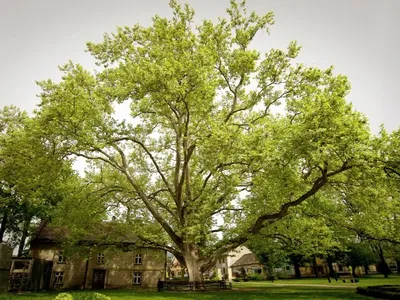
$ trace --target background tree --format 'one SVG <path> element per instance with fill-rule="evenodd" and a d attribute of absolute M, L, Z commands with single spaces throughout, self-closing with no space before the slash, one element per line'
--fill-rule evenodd
<path fill-rule="evenodd" d="M 40 220 L 48 218 L 51 210 L 64 196 L 66 192 L 63 188 L 64 183 L 74 176 L 70 163 L 55 151 L 55 145 L 48 142 L 44 143 L 40 138 L 40 134 L 34 120 L 28 117 L 26 113 L 21 111 L 15 107 L 9 106 L 0 111 L 0 214 L 1 220 L 0 241 L 4 241 L 7 232 L 9 242 L 13 246 L 19 243 L 18 256 L 22 255 L 26 241 L 31 231 L 31 222 L 37 224 Z"/>
<path fill-rule="evenodd" d="M 377 262 L 377 255 L 372 251 L 371 246 L 367 243 L 352 243 L 348 248 L 346 255 L 346 264 L 352 266 L 353 277 L 356 276 L 356 267 L 362 266 L 365 270 L 365 274 L 368 274 L 369 265 L 371 265 Z"/>
<path fill-rule="evenodd" d="M 36 113 L 44 134 L 57 145 L 57 152 L 85 158 L 92 167 L 91 176 L 100 178 L 93 187 L 113 192 L 117 200 L 108 199 L 107 204 L 124 208 L 116 221 L 129 226 L 134 233 L 137 227 L 147 229 L 139 237 L 148 243 L 170 251 L 187 267 L 190 280 L 202 280 L 202 274 L 227 252 L 246 242 L 253 235 L 291 214 L 293 208 L 307 201 L 316 202 L 316 196 L 324 191 L 331 196 L 335 193 L 330 184 L 339 180 L 345 182 L 363 170 L 369 159 L 371 138 L 366 118 L 354 110 L 345 98 L 351 87 L 345 76 L 333 74 L 332 68 L 323 70 L 294 63 L 301 48 L 293 41 L 285 51 L 273 49 L 263 54 L 251 47 L 252 40 L 258 32 L 268 31 L 273 21 L 273 13 L 261 16 L 254 12 L 247 13 L 245 4 L 231 1 L 227 17 L 214 22 L 207 20 L 195 27 L 193 9 L 170 1 L 174 16 L 170 19 L 154 16 L 152 26 L 145 28 L 139 25 L 117 28 L 116 33 L 105 35 L 102 43 L 88 43 L 88 49 L 101 68 L 92 72 L 71 62 L 60 68 L 64 75 L 60 82 L 41 81 L 41 109 Z M 119 106 L 129 109 L 129 118 L 116 117 L 115 111 Z M 274 113 L 277 106 L 286 113 Z"/>

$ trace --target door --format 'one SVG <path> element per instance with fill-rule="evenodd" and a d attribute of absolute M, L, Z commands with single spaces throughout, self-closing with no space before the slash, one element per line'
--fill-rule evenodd
<path fill-rule="evenodd" d="M 44 261 L 43 270 L 43 280 L 42 284 L 41 289 L 48 290 L 49 290 L 50 286 L 50 282 L 53 268 L 53 262 L 51 261 Z"/>
<path fill-rule="evenodd" d="M 106 271 L 104 270 L 94 270 L 93 273 L 92 289 L 104 289 L 105 281 L 105 275 Z"/>

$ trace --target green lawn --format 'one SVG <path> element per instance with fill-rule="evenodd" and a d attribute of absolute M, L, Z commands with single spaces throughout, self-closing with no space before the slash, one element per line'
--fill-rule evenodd
<path fill-rule="evenodd" d="M 395 276 L 385 279 L 381 276 L 372 276 L 370 277 L 361 278 L 360 283 L 356 284 L 336 282 L 328 283 L 327 279 L 310 279 L 278 280 L 273 283 L 269 282 L 247 282 L 233 283 L 234 290 L 230 291 L 210 292 L 164 292 L 160 293 L 151 291 L 113 290 L 106 290 L 101 292 L 111 297 L 112 300 L 126 300 L 130 299 L 135 300 L 178 300 L 182 299 L 199 300 L 246 300 L 299 299 L 332 300 L 340 300 L 351 299 L 368 300 L 373 298 L 357 295 L 355 291 L 356 286 L 380 285 L 385 284 L 400 284 L 400 276 Z M 0 300 L 51 300 L 57 295 L 56 291 L 51 293 L 27 293 L 19 295 L 0 295 Z M 70 292 L 76 294 L 81 292 Z"/>
<path fill-rule="evenodd" d="M 164 292 L 160 293 L 156 292 L 136 292 L 127 290 L 113 291 L 103 291 L 103 293 L 111 297 L 112 300 L 146 300 L 150 299 L 155 300 L 179 300 L 183 299 L 198 300 L 261 300 L 284 299 L 286 300 L 293 299 L 338 300 L 349 299 L 367 300 L 372 298 L 357 295 L 353 289 L 309 287 L 271 287 L 258 290 L 243 290 L 212 292 Z M 27 293 L 22 295 L 0 296 L 1 300 L 52 300 L 58 293 Z"/>
<path fill-rule="evenodd" d="M 299 284 L 310 285 L 327 285 L 335 287 L 341 286 L 346 287 L 352 286 L 355 287 L 359 286 L 384 285 L 400 285 L 400 276 L 392 275 L 388 278 L 384 278 L 383 275 L 375 275 L 371 276 L 366 276 L 359 278 L 361 280 L 357 283 L 350 283 L 348 279 L 346 279 L 347 283 L 343 283 L 342 280 L 338 280 L 337 282 L 333 279 L 331 283 L 329 283 L 327 278 L 312 278 L 296 279 L 278 280 L 273 283 L 270 281 L 248 282 L 242 282 L 234 283 L 234 286 L 240 288 L 258 288 L 267 287 L 280 284 L 290 284 L 295 285 Z"/>

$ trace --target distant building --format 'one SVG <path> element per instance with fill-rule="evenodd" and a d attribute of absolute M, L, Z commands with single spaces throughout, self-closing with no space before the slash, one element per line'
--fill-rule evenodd
<path fill-rule="evenodd" d="M 236 277 L 232 272 L 232 265 L 245 255 L 246 255 L 252 252 L 246 247 L 244 246 L 239 246 L 234 250 L 228 253 L 217 261 L 216 266 L 215 264 L 216 274 L 215 275 L 221 279 L 225 279 L 230 281 L 234 278 Z"/>
<path fill-rule="evenodd" d="M 166 268 L 166 251 L 142 248 L 127 251 L 109 252 L 105 252 L 98 250 L 93 250 L 88 259 L 83 258 L 78 256 L 69 258 L 65 256 L 63 250 L 57 242 L 51 229 L 44 225 L 41 225 L 31 243 L 29 255 L 33 258 L 45 260 L 52 263 L 51 271 L 50 288 L 71 289 L 101 289 L 124 288 L 147 287 L 156 287 L 159 279 L 165 280 Z M 124 241 L 124 246 L 134 245 L 134 242 Z"/>

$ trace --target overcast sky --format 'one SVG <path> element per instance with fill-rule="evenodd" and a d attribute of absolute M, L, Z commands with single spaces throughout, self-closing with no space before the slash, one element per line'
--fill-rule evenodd
<path fill-rule="evenodd" d="M 377 133 L 379 125 L 383 123 L 388 130 L 397 129 L 400 125 L 398 97 L 400 90 L 399 76 L 400 66 L 398 53 L 400 48 L 400 0 L 247 0 L 249 10 L 256 10 L 260 15 L 272 10 L 275 14 L 275 24 L 271 29 L 271 36 L 261 35 L 254 44 L 258 49 L 266 51 L 270 48 L 285 48 L 291 40 L 297 40 L 303 47 L 300 60 L 306 64 L 325 68 L 331 65 L 335 65 L 335 71 L 348 76 L 352 84 L 352 91 L 348 98 L 358 110 L 366 114 L 370 120 L 372 130 Z M 52 79 L 57 80 L 61 77 L 57 67 L 70 59 L 76 63 L 92 68 L 94 63 L 89 54 L 84 51 L 86 41 L 101 41 L 103 32 L 113 32 L 117 26 L 140 24 L 149 25 L 153 15 L 170 16 L 171 12 L 167 0 L 63 0 L 0 0 L 0 33 L 1 37 L 0 58 L 0 107 L 12 104 L 31 112 L 40 101 L 36 96 L 39 92 L 34 80 Z M 197 21 L 207 18 L 213 19 L 224 14 L 229 0 L 187 0 L 189 4 L 195 8 Z"/>

